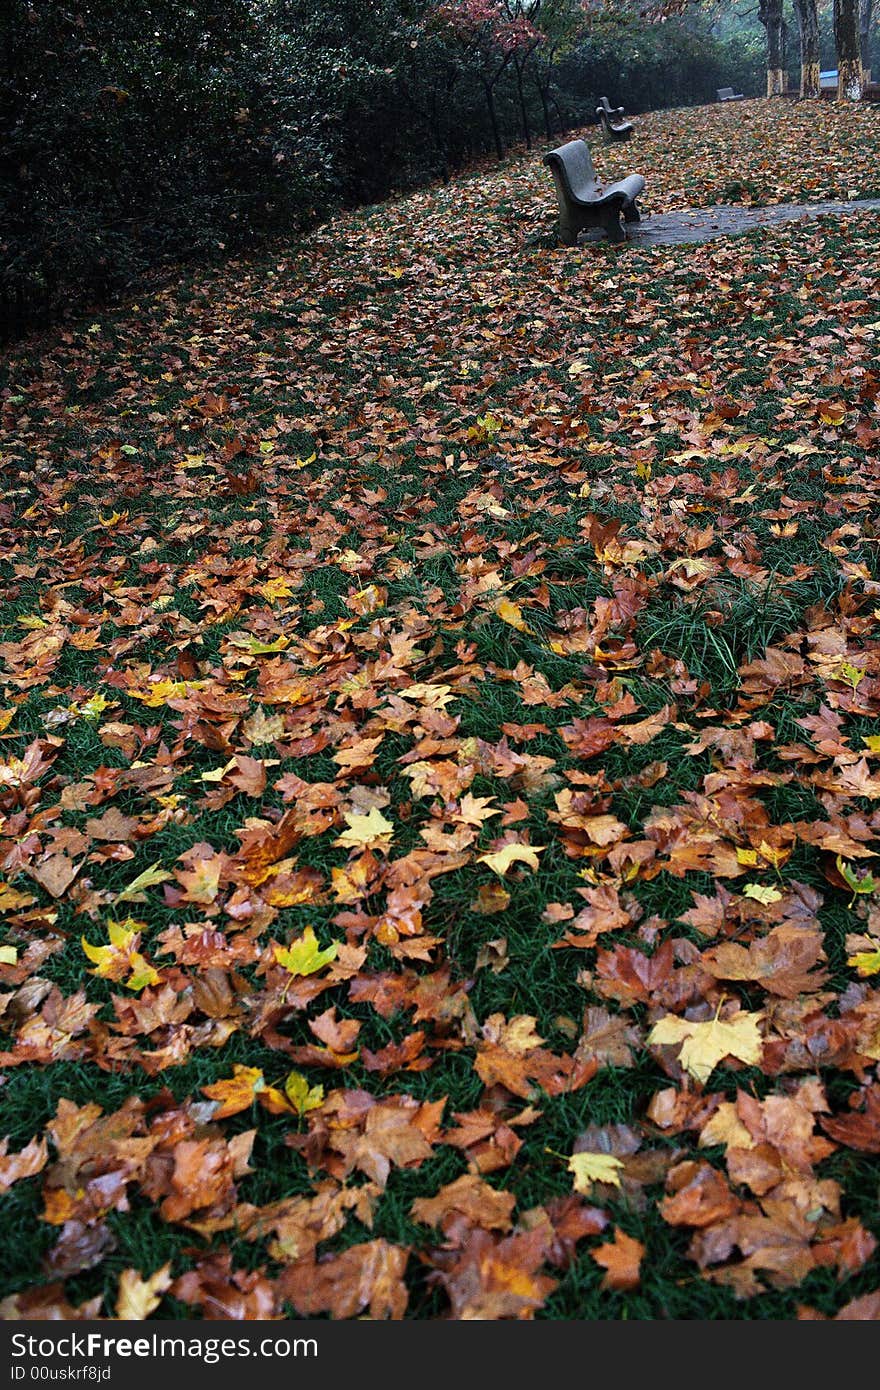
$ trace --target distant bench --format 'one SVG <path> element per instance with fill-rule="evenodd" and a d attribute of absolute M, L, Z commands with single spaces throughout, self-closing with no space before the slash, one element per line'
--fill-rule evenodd
<path fill-rule="evenodd" d="M 633 128 L 632 123 L 623 119 L 624 107 L 620 106 L 612 108 L 606 96 L 601 96 L 599 104 L 596 108 L 596 113 L 602 124 L 605 137 L 608 142 L 621 142 L 629 139 L 632 134 Z"/>
<path fill-rule="evenodd" d="M 744 94 L 734 92 L 733 88 L 729 87 L 724 87 L 717 90 L 717 97 L 719 102 L 736 101 L 745 99 Z"/>
<path fill-rule="evenodd" d="M 643 175 L 633 173 L 603 187 L 597 182 L 589 148 L 583 139 L 575 139 L 547 153 L 543 161 L 552 170 L 559 209 L 560 238 L 565 245 L 575 245 L 579 231 L 596 228 L 604 229 L 610 241 L 619 243 L 627 239 L 620 220 L 622 215 L 625 222 L 634 223 L 641 221 L 636 199 L 646 186 Z"/>

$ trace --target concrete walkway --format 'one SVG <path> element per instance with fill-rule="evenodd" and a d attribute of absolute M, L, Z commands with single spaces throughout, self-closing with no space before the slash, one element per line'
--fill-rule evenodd
<path fill-rule="evenodd" d="M 812 219 L 825 215 L 837 214 L 841 215 L 880 210 L 880 198 L 853 201 L 786 204 L 756 207 L 741 205 L 720 205 L 703 209 L 685 209 L 670 213 L 644 217 L 640 223 L 624 224 L 628 243 L 637 246 L 672 245 L 706 241 L 792 221 Z M 591 232 L 580 235 L 580 242 L 604 239 L 604 232 Z"/>

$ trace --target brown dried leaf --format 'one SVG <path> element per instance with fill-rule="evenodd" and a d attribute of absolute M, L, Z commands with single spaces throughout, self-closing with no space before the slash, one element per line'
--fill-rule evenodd
<path fill-rule="evenodd" d="M 602 1288 L 612 1290 L 629 1291 L 639 1287 L 641 1262 L 645 1252 L 645 1245 L 616 1228 L 612 1240 L 590 1251 L 592 1258 L 607 1271 L 602 1281 Z"/>
<path fill-rule="evenodd" d="M 371 1318 L 400 1320 L 404 1316 L 408 1301 L 408 1292 L 403 1278 L 408 1258 L 408 1249 L 379 1239 L 350 1247 L 340 1254 L 326 1256 L 317 1261 L 302 1261 L 285 1269 L 276 1281 L 279 1299 L 290 1301 L 299 1317 L 308 1317 L 327 1312 L 333 1319 L 353 1318 L 367 1308 Z"/>

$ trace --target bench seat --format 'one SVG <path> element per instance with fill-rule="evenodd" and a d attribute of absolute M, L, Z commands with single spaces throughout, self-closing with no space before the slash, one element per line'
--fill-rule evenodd
<path fill-rule="evenodd" d="M 559 213 L 560 237 L 564 244 L 575 245 L 580 231 L 596 228 L 604 229 L 609 240 L 616 242 L 625 242 L 625 233 L 621 224 L 621 214 L 625 222 L 636 223 L 641 219 L 636 200 L 645 187 L 644 176 L 633 172 L 616 181 L 603 185 L 597 182 L 589 148 L 583 139 L 575 139 L 547 153 L 543 161 L 550 168 L 555 183 Z"/>
<path fill-rule="evenodd" d="M 628 141 L 633 132 L 632 122 L 624 120 L 624 106 L 611 107 L 607 96 L 602 96 L 596 109 L 596 114 L 602 125 L 605 138 L 608 143 Z"/>

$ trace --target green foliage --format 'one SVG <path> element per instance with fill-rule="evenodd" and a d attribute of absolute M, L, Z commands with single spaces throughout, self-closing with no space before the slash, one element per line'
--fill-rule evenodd
<path fill-rule="evenodd" d="M 714 102 L 718 86 L 732 86 L 748 95 L 761 95 L 764 82 L 764 36 L 758 27 L 749 37 L 740 34 L 717 38 L 708 17 L 692 14 L 655 25 L 638 22 L 625 10 L 592 28 L 589 35 L 561 66 L 559 81 L 566 96 L 575 103 L 574 112 L 591 120 L 597 94 L 607 93 L 613 104 L 623 102 L 629 112 Z"/>
<path fill-rule="evenodd" d="M 3 287 L 47 288 L 65 295 L 76 285 L 87 298 L 120 288 L 135 274 L 158 262 L 233 249 L 267 227 L 306 221 L 326 203 L 326 151 L 314 113 L 311 78 L 291 63 L 283 103 L 268 75 L 278 56 L 260 23 L 262 6 L 234 0 L 220 8 L 161 0 L 146 5 L 103 0 L 72 8 L 52 0 L 36 5 L 12 0 L 4 27 L 5 75 L 0 84 L 0 245 Z"/>
<path fill-rule="evenodd" d="M 0 34 L 0 339 L 32 324 L 39 303 L 53 316 L 118 295 L 155 267 L 222 258 L 274 235 L 288 235 L 324 219 L 334 207 L 376 203 L 393 191 L 418 187 L 524 138 L 556 143 L 568 129 L 591 119 L 603 91 L 633 110 L 714 99 L 714 87 L 731 81 L 749 93 L 759 88 L 760 53 L 738 36 L 719 41 L 705 19 L 688 16 L 652 26 L 625 4 L 587 16 L 576 0 L 346 0 L 230 0 L 222 8 L 197 0 L 94 0 L 72 7 L 63 0 L 7 0 Z"/>

